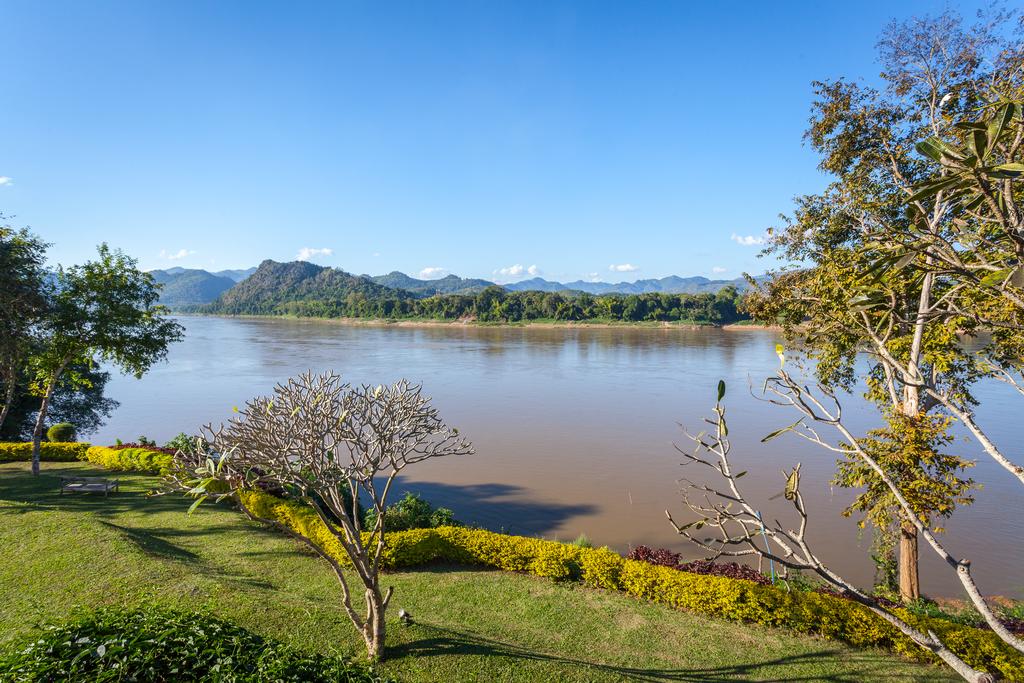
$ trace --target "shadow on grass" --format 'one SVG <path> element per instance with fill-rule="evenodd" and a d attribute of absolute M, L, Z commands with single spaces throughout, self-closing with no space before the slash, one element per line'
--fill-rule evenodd
<path fill-rule="evenodd" d="M 403 657 L 464 656 L 493 657 L 544 662 L 602 672 L 641 681 L 721 682 L 743 680 L 776 681 L 822 681 L 824 672 L 795 675 L 788 673 L 788 667 L 830 660 L 840 664 L 842 670 L 827 673 L 827 680 L 839 683 L 859 683 L 867 679 L 880 680 L 902 676 L 903 672 L 892 670 L 892 661 L 870 652 L 854 652 L 843 650 L 826 650 L 785 656 L 754 663 L 690 669 L 644 668 L 610 665 L 535 651 L 520 646 L 421 622 L 413 628 L 431 632 L 431 636 L 388 648 L 388 658 L 396 660 Z"/>
<path fill-rule="evenodd" d="M 152 529 L 144 530 L 127 527 L 100 520 L 101 524 L 108 528 L 117 532 L 124 538 L 132 542 L 147 555 L 171 560 L 191 562 L 200 562 L 199 556 L 192 552 L 168 540 L 164 536 L 174 534 L 162 533 L 160 529 Z"/>

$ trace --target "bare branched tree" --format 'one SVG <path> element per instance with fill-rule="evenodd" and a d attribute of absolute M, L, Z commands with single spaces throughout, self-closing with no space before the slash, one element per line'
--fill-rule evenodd
<path fill-rule="evenodd" d="M 996 680 L 991 674 L 974 669 L 948 648 L 933 631 L 924 633 L 911 625 L 885 604 L 830 569 L 814 551 L 807 537 L 810 517 L 800 490 L 800 463 L 787 474 L 782 494 L 792 505 L 796 522 L 787 525 L 777 519 L 765 524 L 758 509 L 743 492 L 740 480 L 747 472 L 735 470 L 730 460 L 731 446 L 724 405 L 725 383 L 720 381 L 714 418 L 704 420 L 712 429 L 694 434 L 685 432 L 693 448 L 675 447 L 686 459 L 685 465 L 699 467 L 710 476 L 681 479 L 683 504 L 698 519 L 684 524 L 677 523 L 669 511 L 665 513 L 677 532 L 708 553 L 709 559 L 755 557 L 771 560 L 788 569 L 809 571 L 877 615 L 923 648 L 936 655 L 967 681 L 986 683 Z M 796 406 L 813 420 L 841 426 L 838 402 L 834 404 L 835 413 L 829 413 L 819 401 L 810 396 L 781 371 L 768 385 L 774 401 Z M 822 440 L 813 428 L 802 420 L 769 436 L 793 431 L 810 440 L 834 450 L 838 448 Z M 950 559 L 970 584 L 969 562 L 954 559 Z M 989 610 L 986 619 L 1005 630 Z M 935 539 L 926 527 L 921 530 L 930 544 Z M 887 473 L 876 463 L 872 463 L 880 476 L 887 477 Z M 862 457 L 872 458 L 861 451 Z"/>
<path fill-rule="evenodd" d="M 394 589 L 382 590 L 379 573 L 385 542 L 387 499 L 396 479 L 408 466 L 433 458 L 474 453 L 471 444 L 445 423 L 419 386 L 403 380 L 389 386 L 350 386 L 333 372 L 316 375 L 309 372 L 277 386 L 272 396 L 253 399 L 225 426 L 203 428 L 207 446 L 198 448 L 220 455 L 216 473 L 209 463 L 204 474 L 228 482 L 232 490 L 262 486 L 280 490 L 310 506 L 343 547 L 364 590 L 365 610 L 355 608 L 346 573 L 340 563 L 313 540 L 298 535 L 274 520 L 261 518 L 242 505 L 248 516 L 273 525 L 302 540 L 330 564 L 342 588 L 344 610 L 363 637 L 370 659 L 383 657 L 385 644 L 385 613 Z M 363 529 L 360 512 L 360 500 L 376 511 L 371 528 Z M 201 465 L 202 453 L 184 468 Z"/>

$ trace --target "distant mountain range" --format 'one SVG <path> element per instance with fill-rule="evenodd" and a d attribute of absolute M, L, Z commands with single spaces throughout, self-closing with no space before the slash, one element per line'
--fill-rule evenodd
<path fill-rule="evenodd" d="M 225 270 L 212 273 L 204 270 L 175 267 L 170 269 L 149 271 L 155 281 L 163 286 L 160 298 L 161 303 L 170 307 L 177 307 L 204 304 L 211 302 L 256 271 L 256 268 L 240 270 Z"/>
<path fill-rule="evenodd" d="M 437 294 L 472 294 L 495 284 L 484 279 L 462 278 L 455 275 L 449 275 L 443 278 L 430 280 L 416 279 L 398 271 L 394 271 L 386 275 L 374 276 L 362 275 L 376 283 L 392 289 L 401 289 L 420 296 L 431 296 Z"/>
<path fill-rule="evenodd" d="M 553 282 L 538 277 L 520 282 L 503 285 L 509 291 L 525 291 L 529 290 L 555 292 L 579 291 L 594 294 L 606 294 L 615 293 L 624 294 L 661 293 L 684 294 L 715 293 L 727 286 L 732 286 L 741 291 L 749 286 L 743 278 L 728 280 L 713 280 L 700 276 L 687 277 L 669 276 L 663 278 L 614 283 L 585 281 L 579 280 L 567 283 Z"/>
<path fill-rule="evenodd" d="M 156 281 L 162 285 L 161 303 L 174 308 L 196 306 L 216 302 L 222 312 L 248 312 L 284 302 L 344 297 L 353 293 L 369 297 L 384 295 L 400 298 L 419 298 L 441 294 L 473 294 L 491 286 L 500 286 L 509 291 L 582 292 L 593 294 L 636 294 L 656 292 L 678 294 L 716 293 L 724 287 L 732 286 L 743 292 L 748 286 L 744 279 L 714 280 L 699 276 L 685 278 L 676 276 L 617 283 L 577 281 L 563 283 L 537 278 L 501 285 L 484 279 L 459 277 L 455 275 L 429 280 L 414 278 L 398 271 L 376 276 L 350 274 L 340 269 L 325 267 L 302 261 L 281 263 L 266 259 L 259 267 L 211 272 L 199 269 L 174 268 L 150 271 Z"/>

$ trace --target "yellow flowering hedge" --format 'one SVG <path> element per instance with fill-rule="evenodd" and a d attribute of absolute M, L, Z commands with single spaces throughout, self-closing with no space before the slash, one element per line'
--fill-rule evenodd
<path fill-rule="evenodd" d="M 140 448 L 133 448 L 115 449 L 103 446 L 94 446 L 88 448 L 81 459 L 101 466 L 108 469 L 119 471 L 131 471 L 150 474 L 165 474 L 173 459 L 172 455 L 166 453 Z"/>
<path fill-rule="evenodd" d="M 69 462 L 83 459 L 91 444 L 79 442 L 42 442 L 40 456 L 42 461 L 59 462 Z M 32 442 L 0 442 L 0 462 L 17 461 L 30 461 L 32 456 Z"/>
<path fill-rule="evenodd" d="M 696 613 L 810 633 L 862 647 L 882 647 L 925 662 L 936 659 L 866 608 L 852 601 L 818 592 L 793 592 L 740 579 L 691 573 L 625 558 L 607 548 L 584 548 L 569 544 L 459 527 L 443 527 L 387 533 L 383 561 L 386 568 L 400 568 L 435 562 L 482 565 L 512 571 L 526 572 L 559 580 L 578 580 L 589 586 L 621 591 L 633 596 Z M 1024 658 L 989 631 L 960 625 L 947 621 L 900 612 L 902 617 L 921 631 L 934 630 L 948 647 L 970 665 L 1011 680 L 1024 681 Z M 308 506 L 259 491 L 241 491 L 240 500 L 257 517 L 275 521 L 306 537 L 344 565 L 349 562 L 338 540 Z"/>

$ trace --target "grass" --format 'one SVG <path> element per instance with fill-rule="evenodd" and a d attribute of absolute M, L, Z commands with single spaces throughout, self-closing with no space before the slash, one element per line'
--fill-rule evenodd
<path fill-rule="evenodd" d="M 251 523 L 224 506 L 205 506 L 193 516 L 186 516 L 187 502 L 179 498 L 145 496 L 157 481 L 149 476 L 119 474 L 123 491 L 108 498 L 92 494 L 58 495 L 58 477 L 63 474 L 104 475 L 83 464 L 44 463 L 42 476 L 33 479 L 24 463 L 0 464 L 0 617 L 0 648 L 28 638 L 37 624 L 60 621 L 77 609 L 108 605 L 132 606 L 145 602 L 180 608 L 204 607 L 250 630 L 311 651 L 357 654 L 360 646 L 357 635 L 338 605 L 340 590 L 326 565 L 295 541 Z M 453 567 L 434 567 L 387 575 L 388 583 L 395 586 L 392 614 L 402 607 L 412 613 L 416 624 L 406 627 L 389 620 L 389 657 L 382 668 L 403 681 L 719 681 L 734 680 L 927 681 L 954 680 L 945 670 L 911 663 L 886 653 L 853 649 L 837 643 L 757 626 L 746 626 L 693 615 L 620 595 L 518 574 Z"/>

